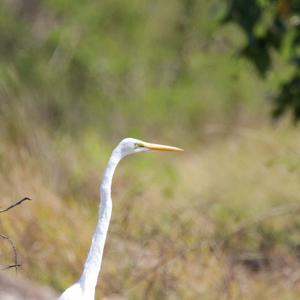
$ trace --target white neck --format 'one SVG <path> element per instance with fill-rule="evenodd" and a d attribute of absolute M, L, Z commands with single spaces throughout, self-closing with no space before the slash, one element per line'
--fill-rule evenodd
<path fill-rule="evenodd" d="M 84 266 L 84 269 L 79 281 L 79 283 L 84 293 L 90 294 L 94 295 L 98 277 L 100 271 L 104 247 L 107 233 L 111 216 L 112 209 L 111 190 L 112 178 L 116 167 L 122 157 L 120 151 L 116 148 L 113 152 L 109 160 L 108 165 L 103 177 L 102 183 L 100 189 L 100 195 L 101 203 L 99 209 L 99 217 L 95 232 L 92 241 L 88 256 Z"/>

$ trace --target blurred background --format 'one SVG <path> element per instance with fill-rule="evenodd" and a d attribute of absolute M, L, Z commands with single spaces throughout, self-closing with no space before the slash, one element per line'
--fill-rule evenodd
<path fill-rule="evenodd" d="M 113 186 L 113 214 L 105 251 L 101 277 L 97 289 L 98 299 L 300 299 L 300 159 L 300 135 L 296 124 L 300 114 L 300 1 L 292 0 L 176 0 L 172 1 L 120 0 L 85 1 L 67 0 L 1 0 L 0 8 L 0 203 L 3 208 L 27 195 L 34 200 L 0 215 L 0 233 L 10 237 L 15 242 L 21 267 L 18 274 L 61 292 L 80 276 L 97 218 L 99 182 L 112 149 L 123 138 L 128 136 L 184 148 L 186 152 L 178 154 L 146 153 L 127 158 L 118 167 Z M 0 240 L 0 265 L 5 266 L 14 263 L 11 249 L 6 240 Z"/>

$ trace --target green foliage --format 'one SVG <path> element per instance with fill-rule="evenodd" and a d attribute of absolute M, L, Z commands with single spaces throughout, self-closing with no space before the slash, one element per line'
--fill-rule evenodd
<path fill-rule="evenodd" d="M 160 135 L 170 136 L 172 132 L 187 132 L 201 134 L 203 125 L 218 119 L 231 123 L 236 111 L 244 107 L 253 107 L 258 103 L 263 91 L 263 87 L 253 90 L 248 83 L 256 80 L 248 71 L 243 63 L 237 63 L 232 57 L 235 48 L 226 46 L 231 43 L 239 43 L 240 37 L 233 34 L 231 28 L 217 31 L 219 13 L 224 9 L 224 5 L 213 2 L 184 0 L 156 2 L 130 0 L 125 6 L 124 1 L 43 1 L 32 7 L 25 1 L 20 1 L 20 6 L 1 3 L 0 43 L 1 41 L 0 75 L 4 89 L 0 95 L 2 103 L 6 103 L 4 115 L 18 107 L 33 125 L 50 124 L 45 128 L 56 133 L 61 130 L 79 136 L 91 128 L 98 128 L 99 135 L 109 139 L 132 134 L 138 136 L 149 135 Z"/>
<path fill-rule="evenodd" d="M 227 13 L 223 20 L 225 22 L 233 22 L 239 25 L 246 35 L 246 43 L 240 50 L 240 54 L 252 62 L 263 77 L 267 77 L 271 74 L 277 78 L 276 94 L 273 97 L 274 107 L 273 116 L 277 118 L 287 111 L 292 111 L 295 120 L 300 119 L 300 97 L 299 82 L 300 70 L 299 66 L 300 26 L 300 6 L 298 0 L 280 0 L 276 1 L 272 0 L 253 0 L 249 1 L 235 0 L 230 0 Z M 276 63 L 279 59 L 274 56 L 274 52 L 278 54 L 284 62 L 287 68 L 292 69 L 288 76 L 280 69 L 276 68 Z"/>

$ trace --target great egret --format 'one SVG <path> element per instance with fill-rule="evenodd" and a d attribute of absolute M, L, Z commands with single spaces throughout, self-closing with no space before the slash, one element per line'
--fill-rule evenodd
<path fill-rule="evenodd" d="M 182 149 L 175 147 L 149 143 L 139 140 L 131 138 L 124 138 L 113 151 L 108 163 L 106 170 L 105 170 L 100 189 L 101 204 L 100 204 L 98 221 L 95 232 L 93 236 L 91 246 L 84 267 L 82 274 L 79 280 L 68 288 L 64 292 L 60 297 L 59 300 L 93 300 L 95 295 L 95 289 L 97 282 L 98 276 L 101 266 L 104 246 L 109 225 L 112 210 L 111 189 L 112 179 L 116 166 L 122 158 L 130 154 L 152 150 L 165 151 L 183 151 Z"/>

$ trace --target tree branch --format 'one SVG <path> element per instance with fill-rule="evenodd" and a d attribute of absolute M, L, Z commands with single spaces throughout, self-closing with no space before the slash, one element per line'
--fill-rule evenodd
<path fill-rule="evenodd" d="M 16 270 L 16 272 L 18 267 L 19 267 L 22 265 L 20 264 L 14 264 L 6 266 L 1 266 L 0 269 L 0 271 L 9 269 L 14 268 L 16 268 Z"/>
<path fill-rule="evenodd" d="M 18 258 L 16 248 L 12 240 L 8 237 L 2 234 L 0 234 L 0 236 L 1 238 L 6 240 L 10 243 L 13 253 L 14 260 L 14 264 L 12 265 L 10 265 L 6 267 L 2 268 L 2 270 L 7 269 L 14 267 L 15 267 L 16 272 L 17 272 L 17 268 L 21 265 L 18 262 Z"/>
<path fill-rule="evenodd" d="M 4 270 L 12 268 L 16 268 L 15 269 L 17 273 L 17 268 L 21 266 L 22 265 L 18 263 L 18 258 L 16 248 L 12 240 L 8 237 L 6 235 L 0 234 L 0 238 L 7 240 L 10 244 L 13 254 L 14 260 L 14 264 L 13 264 L 6 266 L 0 267 L 0 270 Z M 11 209 L 19 205 L 25 201 L 27 200 L 31 200 L 31 198 L 27 197 L 25 197 L 20 200 L 4 209 L 0 210 L 0 213 L 6 212 Z"/>
<path fill-rule="evenodd" d="M 32 199 L 28 197 L 24 197 L 24 198 L 20 200 L 15 203 L 4 209 L 0 210 L 0 214 L 1 213 L 5 212 L 19 205 L 23 202 L 27 200 L 32 200 Z"/>

